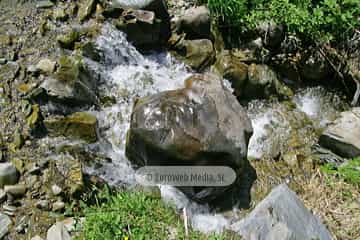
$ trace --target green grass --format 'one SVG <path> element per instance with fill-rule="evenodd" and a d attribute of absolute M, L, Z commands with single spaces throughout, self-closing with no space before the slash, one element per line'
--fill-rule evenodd
<path fill-rule="evenodd" d="M 213 16 L 218 20 L 218 24 L 223 28 L 228 28 L 239 33 L 253 30 L 262 22 L 271 20 L 279 24 L 283 24 L 286 28 L 288 32 L 294 33 L 306 41 L 324 42 L 331 41 L 336 44 L 339 41 L 346 40 L 354 34 L 355 30 L 360 28 L 360 22 L 358 18 L 360 15 L 360 0 L 261 0 L 207 0 L 208 7 Z M 199 3 L 205 3 L 206 1 L 203 0 Z"/>
<path fill-rule="evenodd" d="M 169 239 L 171 232 L 175 232 L 175 239 L 210 239 L 216 240 L 227 239 L 239 239 L 241 238 L 227 233 L 221 236 L 217 235 L 206 236 L 196 231 L 190 230 L 188 238 L 186 238 L 183 222 L 173 207 L 165 205 L 161 199 L 152 197 L 151 195 L 141 192 L 130 192 L 126 191 L 117 193 L 113 195 L 108 191 L 100 193 L 100 197 L 104 203 L 98 203 L 89 207 L 85 207 L 84 213 L 86 219 L 82 227 L 82 237 L 79 239 L 94 240 L 117 240 L 134 239 L 138 240 L 147 239 Z"/>
<path fill-rule="evenodd" d="M 348 161 L 347 163 L 338 167 L 332 164 L 327 164 L 321 167 L 321 170 L 325 173 L 329 175 L 334 175 L 338 176 L 343 179 L 347 182 L 356 185 L 360 187 L 360 169 L 359 171 L 360 165 L 360 157 Z"/>

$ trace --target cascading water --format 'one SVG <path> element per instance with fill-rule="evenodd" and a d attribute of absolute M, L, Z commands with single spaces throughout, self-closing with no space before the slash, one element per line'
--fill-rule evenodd
<path fill-rule="evenodd" d="M 111 184 L 132 186 L 136 184 L 132 167 L 125 155 L 125 148 L 126 134 L 130 125 L 130 117 L 135 99 L 162 91 L 176 89 L 182 87 L 185 79 L 193 73 L 185 66 L 177 62 L 167 53 L 156 53 L 144 55 L 139 52 L 126 40 L 126 36 L 109 24 L 104 24 L 102 33 L 97 39 L 96 44 L 103 57 L 101 62 L 97 63 L 87 59 L 88 66 L 95 72 L 100 75 L 100 98 L 113 99 L 110 104 L 104 104 L 99 111 L 91 111 L 98 117 L 100 140 L 95 144 L 89 145 L 90 149 L 108 157 L 112 162 L 101 163 L 100 167 L 91 166 L 86 169 L 88 173 L 98 175 Z M 261 158 L 265 155 L 272 157 L 285 145 L 293 131 L 297 131 L 305 136 L 310 131 L 323 126 L 336 115 L 341 101 L 336 95 L 326 95 L 324 90 L 320 88 L 314 88 L 301 91 L 294 98 L 292 103 L 293 107 L 289 108 L 286 104 L 278 102 L 254 101 L 248 104 L 248 112 L 254 126 L 254 133 L 249 146 L 249 158 Z M 186 208 L 188 212 L 193 227 L 203 232 L 221 232 L 237 219 L 237 211 L 233 211 L 230 217 L 214 213 L 205 205 L 201 205 L 191 201 L 181 192 L 174 187 L 160 186 L 163 200 L 173 202 L 179 209 Z M 314 123 L 310 126 L 306 125 L 292 128 L 292 124 L 298 116 L 304 119 L 308 118 Z"/>

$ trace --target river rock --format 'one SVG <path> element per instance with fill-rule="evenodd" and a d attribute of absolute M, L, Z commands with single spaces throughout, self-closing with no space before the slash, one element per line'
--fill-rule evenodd
<path fill-rule="evenodd" d="M 266 98 L 272 95 L 277 95 L 285 97 L 289 97 L 293 96 L 292 90 L 280 81 L 277 76 L 276 72 L 266 65 L 251 64 L 248 69 L 248 80 L 244 89 L 241 97 L 245 99 L 249 99 Z"/>
<path fill-rule="evenodd" d="M 141 9 L 154 12 L 155 13 L 157 18 L 168 21 L 170 17 L 168 11 L 167 5 L 165 0 L 117 0 L 113 1 L 114 6 L 126 8 L 139 9 Z"/>
<path fill-rule="evenodd" d="M 248 65 L 242 62 L 236 57 L 232 54 L 228 52 L 224 51 L 218 57 L 213 69 L 218 73 L 224 78 L 230 81 L 234 90 L 236 96 L 241 96 L 248 79 Z"/>
<path fill-rule="evenodd" d="M 285 38 L 285 33 L 284 26 L 282 25 L 277 24 L 273 21 L 266 21 L 268 22 L 261 22 L 257 28 L 258 32 L 259 31 L 262 41 L 264 44 L 264 46 L 270 49 L 275 49 L 279 47 Z"/>
<path fill-rule="evenodd" d="M 211 30 L 211 20 L 210 13 L 209 9 L 205 6 L 201 6 L 199 7 L 194 7 L 189 9 L 185 11 L 184 15 L 180 17 L 178 24 L 178 31 L 179 33 L 184 32 L 187 34 L 187 38 L 190 39 L 212 39 Z"/>
<path fill-rule="evenodd" d="M 334 122 L 328 126 L 321 136 L 319 141 L 322 146 L 329 149 L 338 155 L 347 158 L 351 158 L 360 156 L 360 106 L 349 111 L 342 112 L 340 117 Z"/>
<path fill-rule="evenodd" d="M 53 115 L 49 117 L 44 120 L 44 124 L 47 130 L 51 136 L 61 136 L 72 137 L 83 140 L 87 142 L 97 142 L 97 120 L 95 116 L 91 114 L 84 112 L 78 112 L 71 115 L 65 117 L 63 116 L 57 116 Z"/>
<path fill-rule="evenodd" d="M 71 237 L 69 233 L 65 227 L 63 223 L 59 222 L 55 224 L 47 231 L 47 240 L 71 240 Z"/>
<path fill-rule="evenodd" d="M 115 23 L 117 28 L 122 31 L 126 33 L 128 41 L 132 43 L 136 47 L 143 50 L 147 50 L 160 47 L 164 45 L 169 37 L 170 33 L 170 28 L 167 29 L 163 24 L 161 20 L 157 19 L 154 12 L 143 10 L 136 10 L 130 9 L 123 12 L 121 16 Z"/>
<path fill-rule="evenodd" d="M 52 100 L 73 106 L 96 104 L 97 102 L 96 89 L 97 77 L 90 73 L 80 57 L 62 56 L 58 62 L 59 66 L 57 70 L 53 76 L 49 77 L 42 83 L 40 87 L 45 90 L 49 98 Z"/>
<path fill-rule="evenodd" d="M 244 239 L 251 240 L 268 240 L 272 239 L 291 240 L 311 240 L 316 239 L 327 240 L 331 240 L 332 238 L 330 233 L 317 217 L 312 214 L 304 205 L 294 192 L 288 188 L 286 184 L 282 184 L 273 189 L 267 197 L 257 205 L 253 211 L 245 218 L 236 223 L 234 223 L 230 229 L 240 234 Z"/>
<path fill-rule="evenodd" d="M 126 155 L 133 163 L 139 166 L 150 165 L 224 165 L 233 167 L 240 175 L 246 166 L 247 145 L 252 132 L 252 127 L 246 113 L 231 92 L 222 85 L 221 79 L 213 75 L 195 75 L 185 81 L 185 88 L 173 91 L 163 92 L 147 97 L 138 100 L 134 107 L 131 119 L 131 124 L 126 143 Z M 200 200 L 208 200 L 215 197 L 222 192 L 214 187 L 213 191 L 205 188 L 206 194 L 202 193 L 189 194 L 192 198 Z"/>
<path fill-rule="evenodd" d="M 9 163 L 0 163 L 0 185 L 1 189 L 4 185 L 10 185 L 15 184 L 17 183 L 19 178 L 19 174 L 17 170 L 13 164 Z"/>
<path fill-rule="evenodd" d="M 211 41 L 207 39 L 203 39 L 191 40 L 179 39 L 181 40 L 174 40 L 175 44 L 171 46 L 170 50 L 173 55 L 178 59 L 191 67 L 195 70 L 200 71 L 204 70 L 212 64 L 215 60 L 216 55 L 214 47 Z"/>
<path fill-rule="evenodd" d="M 2 239 L 6 236 L 9 231 L 9 228 L 12 223 L 10 218 L 7 216 L 1 213 L 0 214 L 0 239 Z"/>

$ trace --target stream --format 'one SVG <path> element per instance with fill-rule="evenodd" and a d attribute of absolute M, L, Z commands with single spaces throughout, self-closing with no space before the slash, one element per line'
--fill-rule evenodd
<path fill-rule="evenodd" d="M 165 52 L 159 53 L 151 53 L 144 55 L 138 51 L 126 39 L 125 34 L 117 30 L 109 24 L 104 24 L 102 33 L 97 39 L 96 43 L 103 57 L 100 63 L 86 59 L 87 65 L 96 73 L 100 75 L 100 97 L 112 99 L 111 104 L 103 104 L 100 110 L 89 110 L 98 117 L 100 141 L 87 147 L 91 150 L 101 154 L 112 160 L 97 166 L 89 166 L 85 169 L 87 173 L 96 175 L 106 180 L 109 184 L 118 186 L 123 185 L 130 187 L 136 185 L 133 168 L 125 155 L 126 134 L 130 125 L 130 116 L 135 99 L 163 91 L 181 88 L 185 79 L 193 73 L 188 67 L 178 62 Z M 254 129 L 254 134 L 250 141 L 248 153 L 249 159 L 276 158 L 279 154 L 288 151 L 288 143 L 295 133 L 304 146 L 310 147 L 317 142 L 316 131 L 322 128 L 336 117 L 342 109 L 343 101 L 336 93 L 331 93 L 320 87 L 313 87 L 299 90 L 291 101 L 285 102 L 280 102 L 276 100 L 252 100 L 246 107 Z M 233 211 L 225 214 L 215 212 L 206 205 L 201 205 L 190 200 L 181 192 L 174 187 L 166 186 L 160 186 L 162 198 L 175 204 L 178 209 L 186 208 L 193 228 L 206 233 L 222 231 L 239 218 L 239 211 L 235 206 Z M 229 87 L 229 82 L 224 79 L 224 83 Z"/>

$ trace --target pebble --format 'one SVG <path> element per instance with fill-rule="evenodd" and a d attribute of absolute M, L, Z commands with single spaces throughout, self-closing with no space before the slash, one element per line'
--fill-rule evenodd
<path fill-rule="evenodd" d="M 49 205 L 49 201 L 47 200 L 40 200 L 38 201 L 37 201 L 35 205 L 37 209 L 48 211 L 50 209 Z"/>
<path fill-rule="evenodd" d="M 69 233 L 65 227 L 63 223 L 62 223 L 59 222 L 50 227 L 50 228 L 47 232 L 47 240 L 71 240 L 71 237 Z"/>
<path fill-rule="evenodd" d="M 52 185 L 51 190 L 52 188 L 52 193 L 56 196 L 60 194 L 61 194 L 62 190 L 62 188 L 55 184 L 56 185 Z"/>
<path fill-rule="evenodd" d="M 43 240 L 43 238 L 41 238 L 41 237 L 37 235 L 38 236 L 36 236 L 30 239 L 33 240 Z"/>
<path fill-rule="evenodd" d="M 36 5 L 37 8 L 49 8 L 54 6 L 54 3 L 48 0 L 40 0 L 42 1 L 38 1 Z"/>

